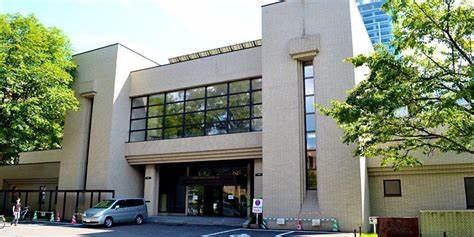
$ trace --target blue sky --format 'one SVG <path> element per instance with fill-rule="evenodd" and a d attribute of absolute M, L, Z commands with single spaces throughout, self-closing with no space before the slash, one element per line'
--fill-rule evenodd
<path fill-rule="evenodd" d="M 261 38 L 261 5 L 274 2 L 277 0 L 0 0 L 0 13 L 9 13 L 34 14 L 44 25 L 61 28 L 70 39 L 76 53 L 119 42 L 161 63 L 167 63 L 167 58 L 194 52 Z"/>

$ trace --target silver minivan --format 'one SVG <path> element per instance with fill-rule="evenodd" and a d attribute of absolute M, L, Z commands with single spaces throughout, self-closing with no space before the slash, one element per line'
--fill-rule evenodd
<path fill-rule="evenodd" d="M 82 218 L 83 224 L 88 225 L 103 225 L 106 227 L 110 227 L 117 223 L 134 222 L 139 225 L 142 224 L 147 217 L 147 208 L 144 199 L 138 198 L 125 198 L 121 199 L 109 199 L 103 200 L 96 205 L 92 208 L 83 213 Z"/>

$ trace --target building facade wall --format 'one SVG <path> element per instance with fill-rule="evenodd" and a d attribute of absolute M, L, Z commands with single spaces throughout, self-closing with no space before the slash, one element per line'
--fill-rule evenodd
<path fill-rule="evenodd" d="M 164 65 L 148 69 L 131 72 L 132 82 L 129 93 L 130 97 L 192 87 L 217 83 L 261 76 L 261 47 L 254 48 L 227 53 L 175 64 Z"/>
<path fill-rule="evenodd" d="M 346 91 L 353 87 L 358 79 L 353 66 L 343 61 L 353 55 L 370 42 L 367 37 L 357 38 L 359 35 L 353 32 L 364 30 L 354 4 L 350 1 L 337 0 L 339 1 L 289 1 L 264 7 L 262 20 L 263 35 L 262 58 L 264 99 L 263 167 L 264 174 L 263 185 L 263 195 L 266 201 L 265 216 L 270 217 L 298 217 L 306 193 L 304 175 L 304 141 L 302 136 L 304 127 L 301 64 L 288 55 L 288 42 L 295 38 L 320 36 L 320 47 L 314 60 L 315 88 L 315 99 L 317 103 L 327 106 L 331 100 L 343 100 L 346 96 Z M 335 217 L 343 230 L 351 230 L 361 225 L 365 227 L 364 217 L 368 215 L 368 209 L 365 205 L 367 198 L 365 186 L 365 162 L 353 157 L 351 147 L 345 145 L 340 142 L 341 132 L 331 118 L 316 114 L 316 140 L 318 194 L 320 217 Z M 275 172 L 284 166 L 284 172 Z M 363 45 L 355 47 L 355 42 Z M 352 22 L 359 20 L 358 25 Z"/>
<path fill-rule="evenodd" d="M 419 216 L 421 210 L 463 210 L 467 209 L 464 177 L 474 177 L 474 164 L 459 164 L 457 165 L 435 165 L 405 169 L 405 171 L 395 172 L 389 168 L 369 169 L 371 211 L 371 215 L 376 216 L 386 216 L 407 217 Z M 399 179 L 401 183 L 401 197 L 384 197 L 384 193 L 383 180 Z"/>
<path fill-rule="evenodd" d="M 107 135 L 111 129 L 107 122 L 111 113 L 111 102 L 108 98 L 112 92 L 109 88 L 113 88 L 109 83 L 114 80 L 116 63 L 116 45 L 74 56 L 78 68 L 76 73 L 74 90 L 75 88 L 80 104 L 80 110 L 68 113 L 65 123 L 63 146 L 64 155 L 61 160 L 60 179 L 60 188 L 79 189 L 86 187 L 85 180 L 86 166 L 89 123 L 91 123 L 91 130 L 96 134 L 90 134 L 89 161 L 94 159 L 94 157 L 106 157 L 109 150 L 107 143 L 107 137 L 98 137 L 99 134 Z M 95 85 L 88 92 L 95 92 L 94 99 L 94 106 L 91 117 L 90 111 L 92 105 L 89 98 L 82 97 L 79 92 L 82 85 L 91 84 Z M 98 182 L 98 180 L 104 180 L 107 172 L 97 172 L 94 179 Z M 96 167 L 103 171 L 107 171 L 106 167 Z"/>
<path fill-rule="evenodd" d="M 128 94 L 130 87 L 129 72 L 136 69 L 152 66 L 156 64 L 119 44 L 115 44 L 96 50 L 77 55 L 73 58 L 78 65 L 75 88 L 82 106 L 79 111 L 69 113 L 66 119 L 63 152 L 63 156 L 61 160 L 60 188 L 115 189 L 118 196 L 133 196 L 142 195 L 142 170 L 129 166 L 124 157 L 124 145 L 128 140 L 128 119 L 130 115 L 130 102 Z M 89 131 L 90 125 L 90 144 L 87 157 L 87 147 Z M 122 174 L 117 176 L 115 171 Z M 90 111 L 92 105 L 92 117 Z M 87 178 L 83 177 L 87 172 Z M 93 105 L 91 99 L 93 96 Z"/>
<path fill-rule="evenodd" d="M 302 5 L 296 1 L 291 2 L 283 2 L 262 8 L 262 60 L 263 78 L 262 82 L 263 94 L 263 118 L 264 130 L 262 139 L 263 149 L 263 196 L 265 203 L 264 216 L 268 218 L 283 217 L 297 217 L 304 197 L 304 175 L 303 170 L 304 142 L 302 134 L 304 128 L 302 95 L 302 66 L 290 57 L 287 47 L 290 40 L 302 36 L 303 28 L 303 22 Z M 286 19 L 294 19 L 289 21 Z"/>
<path fill-rule="evenodd" d="M 7 189 L 11 188 L 8 181 L 16 181 L 14 180 L 24 181 L 25 184 L 32 183 L 29 181 L 39 180 L 37 181 L 45 180 L 49 180 L 48 182 L 49 184 L 51 180 L 55 180 L 56 186 L 59 175 L 59 162 L 50 162 L 52 163 L 29 164 L 25 164 L 13 166 L 0 166 L 0 185 L 0 189 Z M 21 183 L 15 182 L 19 189 L 24 188 Z M 39 186 L 34 188 L 36 189 L 40 187 Z M 30 186 L 26 187 L 30 189 Z"/>

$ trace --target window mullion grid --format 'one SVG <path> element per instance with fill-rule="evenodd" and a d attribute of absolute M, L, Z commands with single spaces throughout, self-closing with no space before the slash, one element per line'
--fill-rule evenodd
<path fill-rule="evenodd" d="M 311 97 L 311 95 L 314 99 L 314 92 L 311 94 L 306 94 L 306 80 L 313 80 L 313 86 L 314 84 L 314 75 L 310 77 L 306 77 L 305 72 L 305 67 L 308 66 L 313 65 L 308 63 L 303 63 L 303 87 L 304 99 L 303 103 L 304 109 L 304 130 L 305 140 L 304 138 L 305 144 L 304 143 L 305 149 L 305 156 L 304 154 L 305 159 L 305 163 L 306 183 L 306 189 L 312 189 L 312 187 L 309 187 L 309 181 L 308 170 L 310 170 L 308 166 L 308 152 L 316 149 L 308 149 L 308 134 L 312 132 L 306 130 L 308 125 L 307 126 L 306 118 L 308 114 L 314 114 L 314 112 L 310 112 L 308 113 L 306 109 L 306 98 Z"/>
<path fill-rule="evenodd" d="M 208 86 L 203 87 L 205 88 L 204 103 L 204 127 L 203 125 L 204 133 L 202 134 L 206 135 L 207 133 L 207 126 L 208 128 L 207 121 L 207 98 L 208 100 L 207 92 Z"/>
<path fill-rule="evenodd" d="M 247 90 L 233 93 L 230 90 L 230 84 L 236 81 L 226 82 L 226 91 L 225 95 L 220 95 L 208 96 L 208 86 L 204 86 L 204 98 L 193 98 L 188 101 L 204 100 L 204 110 L 194 111 L 193 112 L 204 112 L 204 121 L 202 124 L 203 135 L 207 134 L 206 132 L 209 127 L 208 108 L 207 103 L 209 98 L 226 97 L 226 106 L 222 108 L 211 109 L 213 110 L 219 110 L 226 109 L 226 119 L 215 123 L 224 123 L 226 133 L 230 133 L 231 130 L 230 125 L 231 120 L 230 111 L 231 108 L 239 108 L 248 107 L 249 111 L 248 118 L 244 119 L 235 119 L 235 121 L 249 121 L 249 126 L 248 131 L 252 131 L 252 119 L 254 119 L 252 115 L 254 110 L 253 106 L 263 104 L 261 103 L 253 104 L 253 92 L 260 91 L 262 89 L 253 89 L 252 82 L 254 78 L 241 80 L 239 81 L 246 81 L 250 83 Z M 145 106 L 133 106 L 133 98 L 131 103 L 129 129 L 129 143 L 130 141 L 132 132 L 144 131 L 145 138 L 143 140 L 148 141 L 148 119 L 153 118 L 161 118 L 162 122 L 162 126 L 155 128 L 161 130 L 161 139 L 165 139 L 166 120 L 166 116 L 179 115 L 179 113 L 173 114 L 167 114 L 166 110 L 169 104 L 178 103 L 182 103 L 179 101 L 167 102 L 167 94 L 174 92 L 175 91 L 163 92 L 162 115 L 153 116 L 149 116 L 150 101 L 150 96 L 160 94 L 160 93 L 145 96 L 147 101 Z M 247 104 L 243 105 L 230 106 L 230 96 L 235 95 L 244 94 L 249 92 L 249 99 Z M 184 94 L 182 118 L 182 126 L 181 124 L 182 133 L 180 137 L 185 137 L 186 119 L 186 106 L 187 102 L 186 93 L 188 89 L 184 89 Z M 133 119 L 132 116 L 133 109 L 140 108 L 143 107 L 146 109 L 146 116 L 143 118 L 137 118 Z M 145 129 L 132 130 L 132 121 L 141 119 L 145 119 Z M 255 117 L 260 119 L 263 117 Z M 176 129 L 180 127 L 172 127 Z M 155 104 L 158 106 L 161 104 Z"/>
<path fill-rule="evenodd" d="M 252 126 L 253 128 L 252 124 L 253 110 L 253 95 L 252 84 L 252 80 L 249 80 L 250 85 L 249 86 L 250 95 L 249 98 L 249 103 L 248 103 L 250 107 L 249 110 L 249 131 L 252 131 Z"/>
<path fill-rule="evenodd" d="M 183 104 L 182 121 L 182 132 L 181 137 L 185 137 L 185 123 L 186 107 L 186 94 L 187 90 L 184 90 L 183 100 Z"/>
<path fill-rule="evenodd" d="M 150 98 L 149 94 L 146 98 L 147 98 L 146 107 L 145 106 L 146 110 L 145 123 L 145 141 L 149 140 L 148 139 L 148 121 L 149 105 L 149 99 L 150 101 L 149 96 Z"/>
<path fill-rule="evenodd" d="M 166 102 L 167 94 L 169 93 L 163 93 L 164 95 L 163 107 L 162 126 L 161 139 L 164 139 L 165 137 L 166 124 L 165 124 L 167 101 Z"/>
<path fill-rule="evenodd" d="M 227 112 L 225 125 L 226 127 L 226 133 L 228 134 L 230 130 L 230 107 L 230 84 L 231 83 L 227 82 L 227 98 L 226 106 Z"/>
<path fill-rule="evenodd" d="M 133 105 L 133 97 L 131 101 L 130 114 L 129 129 L 129 142 L 131 142 L 132 126 L 131 128 L 132 123 L 133 119 L 132 121 Z"/>

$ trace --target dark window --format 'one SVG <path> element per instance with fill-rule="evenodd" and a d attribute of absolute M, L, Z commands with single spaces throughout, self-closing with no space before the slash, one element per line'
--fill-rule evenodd
<path fill-rule="evenodd" d="M 224 110 L 217 110 L 207 111 L 207 122 L 209 123 L 213 123 L 217 122 L 226 121 L 227 119 L 227 109 L 222 109 Z"/>
<path fill-rule="evenodd" d="M 147 140 L 160 140 L 162 137 L 162 129 L 151 129 L 153 130 L 148 130 L 147 133 Z"/>
<path fill-rule="evenodd" d="M 230 93 L 246 92 L 249 91 L 249 81 L 247 80 L 243 80 L 245 81 L 238 81 L 230 83 Z"/>
<path fill-rule="evenodd" d="M 225 122 L 219 122 L 221 123 L 216 123 L 208 124 L 206 128 L 206 134 L 209 135 L 226 134 L 227 132 L 227 126 Z"/>
<path fill-rule="evenodd" d="M 230 95 L 229 98 L 229 106 L 235 106 L 248 105 L 250 101 L 249 100 L 250 98 L 250 94 L 248 93 L 244 93 L 242 94 Z"/>
<path fill-rule="evenodd" d="M 163 104 L 164 102 L 164 94 L 156 94 L 158 95 L 153 95 L 149 97 L 149 105 L 156 105 Z"/>
<path fill-rule="evenodd" d="M 182 114 L 183 112 L 184 106 L 184 102 L 176 102 L 178 103 L 174 103 L 166 104 L 165 107 L 165 113 L 169 115 L 174 114 Z"/>
<path fill-rule="evenodd" d="M 145 131 L 131 131 L 130 134 L 130 142 L 140 141 L 144 141 L 145 139 Z"/>
<path fill-rule="evenodd" d="M 145 129 L 146 121 L 146 119 L 140 119 L 138 120 L 132 120 L 131 125 L 131 129 L 134 130 L 140 130 Z"/>
<path fill-rule="evenodd" d="M 314 68 L 312 62 L 303 63 L 303 79 L 304 95 L 305 129 L 306 159 L 305 163 L 306 167 L 306 189 L 317 189 L 317 178 L 316 155 L 316 139 L 315 124 L 316 126 L 315 117 L 314 94 Z"/>
<path fill-rule="evenodd" d="M 148 107 L 148 117 L 161 116 L 164 114 L 164 106 L 162 105 L 155 105 L 157 106 L 152 106 Z"/>
<path fill-rule="evenodd" d="M 466 177 L 465 180 L 465 187 L 466 197 L 467 209 L 474 209 L 474 177 Z"/>
<path fill-rule="evenodd" d="M 204 98 L 205 96 L 205 87 L 201 87 L 199 88 L 195 88 L 186 90 L 186 99 L 189 100 L 193 99 Z"/>
<path fill-rule="evenodd" d="M 132 207 L 144 205 L 144 201 L 141 199 L 130 199 L 126 201 L 127 208 L 128 207 Z"/>
<path fill-rule="evenodd" d="M 205 108 L 205 100 L 203 99 L 198 99 L 200 100 L 187 101 L 186 104 L 185 108 L 186 112 L 203 111 Z"/>
<path fill-rule="evenodd" d="M 242 132 L 262 131 L 262 78 L 257 78 L 230 82 L 169 92 L 133 98 L 132 102 L 129 141 L 133 142 L 137 141 L 154 140 L 222 134 Z"/>
<path fill-rule="evenodd" d="M 385 180 L 383 181 L 384 187 L 384 196 L 387 197 L 400 197 L 401 195 L 401 181 L 399 180 Z"/>
<path fill-rule="evenodd" d="M 174 102 L 183 101 L 184 97 L 184 91 L 174 91 L 176 92 L 172 92 L 166 93 L 166 102 Z"/>
<path fill-rule="evenodd" d="M 207 96 L 211 96 L 226 95 L 227 93 L 227 84 L 217 84 L 219 85 L 215 85 L 209 86 L 207 88 Z"/>
<path fill-rule="evenodd" d="M 146 116 L 146 107 L 142 107 L 140 108 L 136 108 L 132 109 L 132 119 L 143 118 L 147 117 Z"/>
<path fill-rule="evenodd" d="M 158 118 L 149 118 L 147 121 L 147 127 L 148 129 L 159 128 L 163 127 L 163 123 L 162 125 L 163 119 L 160 117 L 156 117 Z"/>
<path fill-rule="evenodd" d="M 227 97 L 225 96 L 220 96 L 222 97 L 208 98 L 207 101 L 207 109 L 211 109 L 226 108 L 227 106 Z"/>
<path fill-rule="evenodd" d="M 114 205 L 113 208 L 116 208 L 118 206 L 119 208 L 123 208 L 128 207 L 127 202 L 126 200 L 121 200 L 117 201 Z"/>
<path fill-rule="evenodd" d="M 139 107 L 146 106 L 147 102 L 147 97 L 139 97 L 137 98 L 133 98 L 132 101 L 132 107 Z"/>

